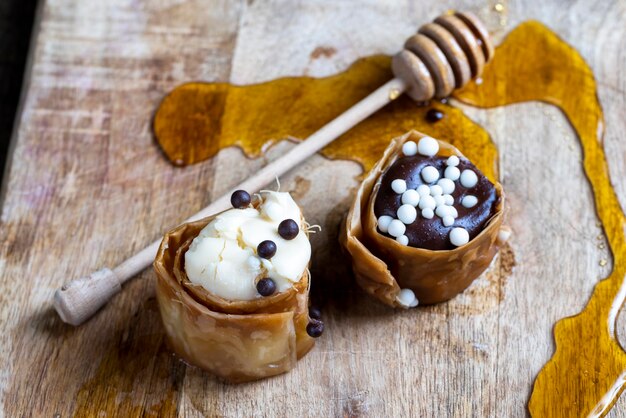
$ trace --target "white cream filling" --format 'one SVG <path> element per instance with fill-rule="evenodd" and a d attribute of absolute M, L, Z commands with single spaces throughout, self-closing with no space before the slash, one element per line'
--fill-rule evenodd
<path fill-rule="evenodd" d="M 272 192 L 268 191 L 262 193 L 263 200 L 259 208 L 231 209 L 219 215 L 205 227 L 193 241 L 185 255 L 185 271 L 191 282 L 202 286 L 214 295 L 230 300 L 251 300 L 260 297 L 256 289 L 257 279 L 267 277 L 273 279 L 276 284 L 277 292 L 283 292 L 299 281 L 309 262 L 311 254 L 311 247 L 302 222 L 301 211 L 288 193 Z M 278 226 L 284 219 L 293 219 L 300 225 L 300 231 L 293 240 L 284 240 L 278 233 Z M 277 245 L 276 254 L 269 260 L 259 258 L 256 254 L 257 245 L 264 240 L 271 240 Z"/>

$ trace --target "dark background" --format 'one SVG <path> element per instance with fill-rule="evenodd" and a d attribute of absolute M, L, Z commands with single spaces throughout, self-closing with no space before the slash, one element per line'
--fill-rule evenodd
<path fill-rule="evenodd" d="M 0 0 L 0 179 L 2 178 L 15 117 L 20 96 L 33 25 L 37 0 Z"/>

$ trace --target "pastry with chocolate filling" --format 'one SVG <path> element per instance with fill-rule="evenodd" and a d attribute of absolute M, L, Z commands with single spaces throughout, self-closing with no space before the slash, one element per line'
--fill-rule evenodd
<path fill-rule="evenodd" d="M 349 211 L 341 236 L 342 243 L 352 258 L 353 268 L 358 284 L 367 292 L 390 306 L 407 308 L 423 304 L 433 304 L 449 300 L 464 290 L 488 267 L 498 250 L 509 234 L 508 228 L 502 227 L 504 196 L 501 185 L 490 181 L 457 149 L 447 143 L 413 131 L 393 140 L 380 160 L 366 176 Z"/>
<path fill-rule="evenodd" d="M 264 191 L 252 205 L 250 195 L 244 191 L 236 191 L 230 200 L 234 208 L 202 220 L 184 224 L 166 234 L 160 246 L 154 264 L 157 275 L 156 294 L 168 342 L 176 353 L 186 361 L 231 382 L 244 382 L 284 373 L 295 367 L 297 360 L 308 352 L 324 328 L 317 313 L 309 317 L 309 265 L 311 250 L 306 223 L 298 206 L 288 193 Z"/>

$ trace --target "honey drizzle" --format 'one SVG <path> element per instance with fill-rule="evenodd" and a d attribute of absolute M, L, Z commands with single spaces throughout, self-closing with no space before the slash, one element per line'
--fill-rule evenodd
<path fill-rule="evenodd" d="M 563 111 L 578 134 L 583 148 L 585 172 L 592 186 L 596 208 L 614 257 L 614 270 L 608 278 L 598 283 L 585 309 L 578 315 L 558 321 L 554 329 L 556 348 L 554 355 L 537 376 L 528 407 L 533 416 L 564 416 L 605 415 L 625 386 L 626 356 L 615 336 L 614 323 L 626 291 L 621 289 L 626 270 L 626 245 L 623 234 L 624 216 L 609 180 L 608 169 L 602 146 L 603 119 L 592 72 L 579 54 L 547 28 L 536 22 L 526 22 L 515 28 L 498 48 L 493 62 L 485 68 L 481 85 L 471 84 L 456 94 L 456 98 L 469 104 L 486 108 L 528 101 L 541 101 L 555 105 Z M 236 86 L 225 83 L 189 83 L 176 88 L 164 99 L 155 116 L 154 127 L 157 140 L 168 158 L 177 165 L 193 164 L 210 158 L 223 148 L 237 145 L 250 157 L 259 156 L 268 144 L 287 137 L 305 138 L 392 77 L 389 56 L 374 56 L 358 60 L 347 71 L 327 78 L 291 77 L 249 86 Z M 488 134 L 459 110 L 447 104 L 435 103 L 430 106 L 418 106 L 404 95 L 358 125 L 321 151 L 327 158 L 356 160 L 368 171 L 382 153 L 389 139 L 415 129 L 450 142 L 461 149 L 493 181 L 497 176 L 497 151 Z M 434 124 L 426 122 L 425 113 L 433 107 L 443 111 L 447 117 Z"/>
<path fill-rule="evenodd" d="M 324 78 L 296 77 L 283 78 L 255 85 L 237 86 L 226 83 L 190 83 L 177 87 L 164 99 L 155 116 L 154 127 L 157 140 L 169 160 L 178 165 L 193 164 L 213 157 L 221 148 L 238 145 L 249 157 L 259 156 L 268 145 L 284 138 L 305 138 L 393 77 L 388 56 L 378 55 L 357 60 L 346 72 Z M 419 106 L 406 96 L 402 96 L 350 130 L 321 151 L 324 156 L 332 159 L 355 160 L 368 171 L 381 156 L 390 139 L 415 129 L 448 141 L 464 150 L 465 154 L 492 180 L 497 177 L 497 151 L 487 132 L 464 115 L 460 110 L 445 104 L 437 103 L 430 107 Z M 435 124 L 426 121 L 426 112 L 434 106 L 447 114 L 443 120 Z"/>
<path fill-rule="evenodd" d="M 554 416 L 604 416 L 625 387 L 626 355 L 618 342 L 614 327 L 617 314 L 624 300 L 623 280 L 626 273 L 626 244 L 624 234 L 625 217 L 609 179 L 608 168 L 602 145 L 603 130 L 603 115 L 596 93 L 596 84 L 591 70 L 578 53 L 547 28 L 536 22 L 527 22 L 512 31 L 498 49 L 494 60 L 484 73 L 482 85 L 472 84 L 458 94 L 458 98 L 467 103 L 482 107 L 493 107 L 528 101 L 543 101 L 559 107 L 577 132 L 582 146 L 584 170 L 591 184 L 596 208 L 614 258 L 614 269 L 608 277 L 597 284 L 587 305 L 578 315 L 560 320 L 554 327 L 556 349 L 554 355 L 537 376 L 528 406 L 532 415 L 537 417 Z"/>

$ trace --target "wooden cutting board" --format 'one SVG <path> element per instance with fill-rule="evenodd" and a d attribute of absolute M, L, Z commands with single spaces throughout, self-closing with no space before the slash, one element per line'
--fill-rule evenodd
<path fill-rule="evenodd" d="M 612 180 L 623 207 L 626 200 L 626 148 L 622 134 L 626 131 L 625 14 L 623 3 L 590 0 L 566 5 L 559 1 L 530 0 L 520 4 L 469 1 L 423 2 L 321 2 L 150 0 L 144 1 L 42 0 L 27 80 L 2 191 L 0 266 L 0 329 L 0 390 L 5 416 L 197 416 L 524 416 L 534 378 L 553 352 L 552 327 L 557 320 L 582 310 L 594 285 L 611 271 L 612 263 L 594 209 L 590 186 L 582 171 L 580 143 L 560 111 L 536 102 L 484 111 L 464 106 L 466 113 L 489 131 L 500 151 L 501 179 L 512 207 L 508 219 L 514 233 L 509 250 L 468 291 L 446 304 L 405 312 L 393 311 L 371 300 L 352 284 L 348 267 L 336 244 L 338 225 L 349 204 L 361 167 L 352 161 L 330 161 L 317 155 L 282 179 L 282 190 L 292 191 L 311 223 L 322 225 L 323 233 L 313 236 L 316 296 L 323 305 L 327 331 L 310 353 L 287 375 L 240 386 L 224 385 L 212 377 L 175 359 L 165 346 L 154 294 L 152 270 L 142 273 L 88 323 L 76 329 L 61 322 L 51 307 L 52 293 L 64 282 L 104 266 L 113 266 L 294 145 L 283 141 L 257 159 L 248 159 L 237 149 L 225 149 L 210 161 L 182 169 L 169 165 L 155 144 L 151 129 L 152 116 L 164 94 L 183 82 L 201 80 L 247 84 L 289 75 L 325 76 L 343 70 L 359 57 L 380 53 L 392 54 L 418 26 L 450 8 L 475 11 L 499 39 L 524 19 L 540 20 L 580 51 L 595 73 L 606 123 L 604 143 Z M 626 401 L 620 399 L 608 416 L 626 417 Z M 619 317 L 617 334 L 625 338 L 624 320 Z"/>

